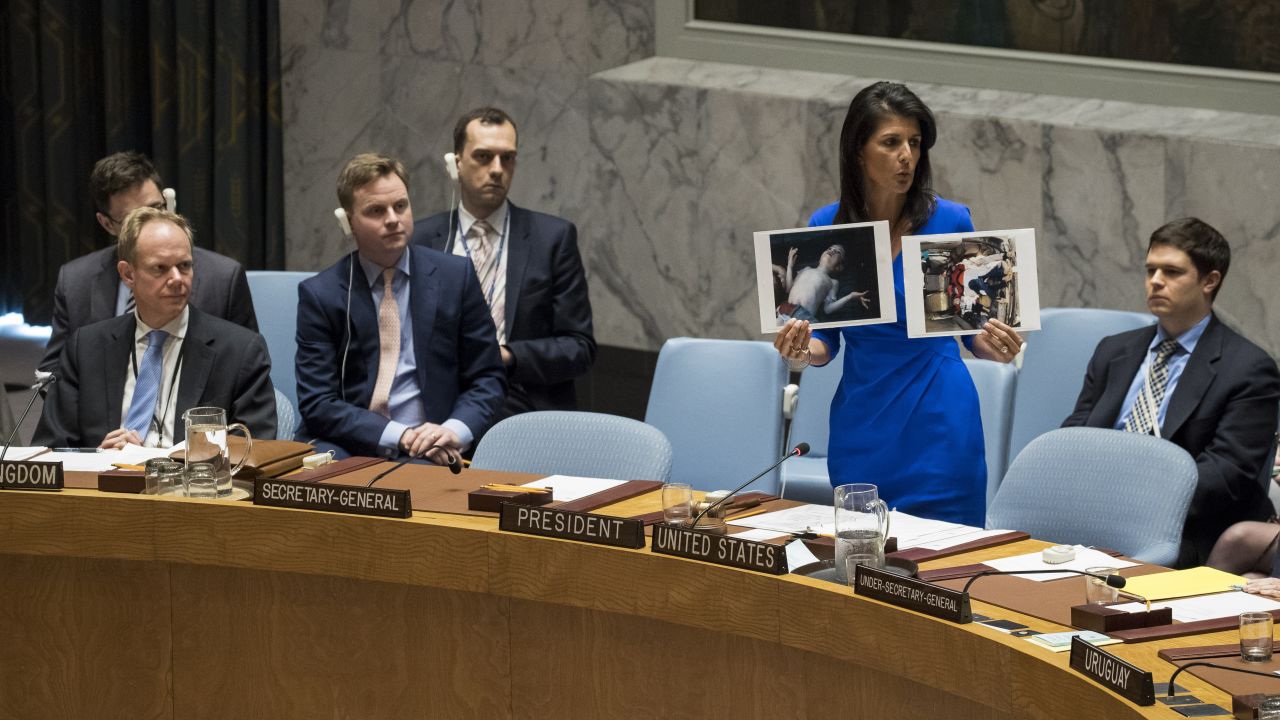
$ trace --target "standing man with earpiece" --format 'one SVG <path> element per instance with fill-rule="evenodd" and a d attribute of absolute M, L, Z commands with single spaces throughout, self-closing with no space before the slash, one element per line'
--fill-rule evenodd
<path fill-rule="evenodd" d="M 101 159 L 94 165 L 89 183 L 98 223 L 113 240 L 111 245 L 70 261 L 60 268 L 55 290 L 51 336 L 38 369 L 57 374 L 59 356 L 67 337 L 79 327 L 131 312 L 135 304 L 130 290 L 118 273 L 117 239 L 124 219 L 132 211 L 143 206 L 163 210 L 169 204 L 161 189 L 160 177 L 150 160 L 138 152 L 118 152 Z M 191 288 L 190 303 L 204 313 L 228 320 L 256 332 L 258 327 L 244 269 L 238 261 L 196 246 L 193 257 L 197 272 Z"/>
<path fill-rule="evenodd" d="M 586 279 L 577 244 L 577 228 L 566 220 L 517 207 L 508 200 L 517 158 L 517 131 L 512 118 L 497 108 L 480 108 L 464 114 L 454 126 L 454 152 L 446 156 L 446 168 L 459 184 L 461 203 L 456 212 L 441 213 L 416 223 L 412 241 L 457 256 L 469 257 L 492 317 L 509 385 L 502 417 L 531 410 L 576 409 L 574 379 L 588 371 L 597 353 Z"/>
<path fill-rule="evenodd" d="M 407 175 L 401 162 L 381 155 L 363 154 L 350 159 L 341 172 L 336 190 L 357 249 L 299 286 L 296 369 L 299 405 L 308 433 L 321 449 L 332 449 L 342 457 L 352 454 L 399 458 L 425 458 L 443 465 L 455 461 L 493 422 L 503 402 L 505 380 L 493 326 L 477 279 L 466 260 L 408 243 L 413 224 Z"/>

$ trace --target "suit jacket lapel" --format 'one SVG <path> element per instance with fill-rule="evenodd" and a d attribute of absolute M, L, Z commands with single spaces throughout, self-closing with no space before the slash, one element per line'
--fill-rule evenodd
<path fill-rule="evenodd" d="M 507 274 L 504 315 L 508 340 L 514 326 L 517 306 L 522 290 L 524 277 L 530 254 L 530 242 L 528 236 L 531 231 L 530 214 L 509 203 L 508 210 L 510 217 L 510 235 L 507 246 Z"/>
<path fill-rule="evenodd" d="M 101 254 L 103 259 L 100 272 L 95 274 L 90 291 L 90 317 L 92 321 L 98 321 L 116 316 L 116 305 L 120 281 L 117 265 L 116 253 L 114 248 L 109 248 Z"/>
<path fill-rule="evenodd" d="M 425 396 L 430 383 L 428 372 L 431 363 L 427 361 L 434 325 L 434 320 L 439 302 L 437 280 L 434 276 L 437 266 L 425 252 L 413 252 L 411 247 L 410 302 L 414 348 L 420 388 Z"/>
<path fill-rule="evenodd" d="M 191 307 L 186 337 L 184 339 L 180 355 L 181 366 L 174 417 L 174 441 L 179 442 L 185 439 L 185 425 L 182 415 L 185 410 L 194 407 L 198 407 L 212 369 L 216 353 L 210 346 L 213 338 L 204 334 L 199 310 Z"/>
<path fill-rule="evenodd" d="M 1134 342 L 1109 362 L 1105 393 L 1099 400 L 1094 416 L 1102 421 L 1099 427 L 1112 427 L 1119 418 L 1126 395 L 1134 377 L 1141 367 L 1156 329 L 1152 326 L 1138 335 Z"/>
<path fill-rule="evenodd" d="M 136 316 L 129 314 L 127 320 L 114 324 L 115 332 L 109 339 L 109 349 L 105 354 L 103 365 L 106 406 L 106 415 L 109 429 L 121 427 L 124 384 L 130 369 L 136 324 Z"/>
<path fill-rule="evenodd" d="M 374 305 L 367 277 L 355 253 L 350 253 L 347 261 L 355 265 L 346 273 L 341 273 L 340 289 L 344 296 L 348 291 L 347 279 L 349 274 L 352 279 L 349 325 L 348 329 L 351 334 L 351 348 L 347 356 L 346 386 L 348 401 L 361 406 L 367 406 L 371 400 L 379 361 L 379 343 L 377 310 Z M 358 386 L 349 380 L 353 375 L 353 367 L 365 366 L 365 380 Z"/>
<path fill-rule="evenodd" d="M 1200 402 L 1216 374 L 1214 365 L 1221 355 L 1222 339 L 1222 329 L 1215 315 L 1211 319 L 1182 372 L 1173 395 L 1170 397 L 1161 434 L 1166 439 L 1172 437 L 1180 428 Z"/>

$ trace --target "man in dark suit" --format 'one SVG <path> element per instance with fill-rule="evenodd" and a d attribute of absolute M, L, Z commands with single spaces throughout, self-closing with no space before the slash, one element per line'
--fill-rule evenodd
<path fill-rule="evenodd" d="M 409 244 L 412 217 L 406 172 L 398 160 L 366 153 L 349 161 L 338 178 L 338 197 L 349 222 L 357 250 L 299 285 L 296 369 L 300 413 L 318 446 L 340 453 L 426 459 L 441 463 L 451 463 L 490 427 L 502 403 L 505 383 L 493 325 L 474 274 L 466 260 Z"/>
<path fill-rule="evenodd" d="M 115 242 L 109 246 L 72 260 L 61 267 L 55 289 L 51 336 L 38 369 L 57 374 L 58 359 L 67 337 L 77 328 L 126 313 L 132 308 L 132 298 L 117 271 L 118 260 Z M 166 208 L 166 201 L 160 190 L 161 180 L 152 163 L 144 156 L 135 152 L 120 152 L 103 158 L 96 163 L 90 177 L 90 188 L 98 222 L 107 234 L 116 239 L 124 218 L 137 207 Z M 244 270 L 235 260 L 202 248 L 194 248 L 194 261 L 197 272 L 191 290 L 191 304 L 205 313 L 234 322 L 256 332 L 256 318 Z"/>
<path fill-rule="evenodd" d="M 192 407 L 213 406 L 225 409 L 230 422 L 243 422 L 256 438 L 275 438 L 276 428 L 275 399 L 265 341 L 258 333 L 205 313 L 189 304 L 194 263 L 190 228 L 185 218 L 162 209 L 140 208 L 121 220 L 118 272 L 137 302 L 134 311 L 79 328 L 70 334 L 60 355 L 60 377 L 52 387 L 33 440 L 37 445 L 121 447 L 128 443 L 167 448 L 186 437 L 182 414 Z"/>
<path fill-rule="evenodd" d="M 1229 267 L 1230 251 L 1227 241 L 1212 227 L 1192 217 L 1170 222 L 1154 232 L 1148 246 L 1146 291 L 1148 308 L 1158 318 L 1158 325 L 1103 338 L 1091 359 L 1077 405 L 1063 426 L 1090 426 L 1153 433 L 1183 447 L 1197 462 L 1199 479 L 1186 522 L 1178 566 L 1202 565 L 1222 531 L 1236 521 L 1265 519 L 1273 513 L 1267 490 L 1280 393 L 1280 374 L 1274 361 L 1267 353 L 1220 322 L 1211 307 Z"/>
<path fill-rule="evenodd" d="M 588 291 L 574 224 L 556 217 L 516 207 L 506 200 L 516 166 L 517 132 L 513 122 L 501 109 L 482 108 L 464 114 L 455 125 L 453 162 L 457 170 L 461 199 L 459 211 L 436 214 L 414 225 L 413 242 L 472 260 L 497 330 L 502 359 L 507 372 L 508 390 L 502 417 L 531 410 L 576 409 L 574 379 L 588 371 L 597 353 Z"/>

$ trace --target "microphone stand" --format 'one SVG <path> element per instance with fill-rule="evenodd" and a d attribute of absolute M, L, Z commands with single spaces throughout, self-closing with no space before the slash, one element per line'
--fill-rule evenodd
<path fill-rule="evenodd" d="M 1280 679 L 1275 673 L 1251 670 L 1236 667 L 1201 661 L 1194 661 L 1179 667 L 1171 676 L 1168 682 L 1168 687 L 1167 696 L 1171 697 L 1175 695 L 1175 681 L 1177 676 L 1189 668 L 1198 666 L 1224 670 L 1246 674 L 1256 675 L 1273 679 Z"/>
<path fill-rule="evenodd" d="M 37 397 L 44 397 L 48 387 L 56 380 L 56 376 L 50 374 L 33 384 L 30 389 L 34 390 L 31 399 L 21 415 L 7 439 L 3 448 L 0 452 L 0 461 L 3 461 L 16 437 L 19 429 L 25 421 L 31 410 Z"/>
<path fill-rule="evenodd" d="M 752 483 L 775 469 L 787 460 L 793 457 L 801 456 L 808 453 L 810 446 L 806 443 L 799 443 L 795 448 L 772 465 L 739 486 L 719 500 L 710 505 L 693 518 L 688 527 L 696 530 L 697 523 L 712 510 L 722 505 L 730 498 Z"/>

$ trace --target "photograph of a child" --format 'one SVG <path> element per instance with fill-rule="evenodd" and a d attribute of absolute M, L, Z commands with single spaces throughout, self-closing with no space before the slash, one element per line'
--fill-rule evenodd
<path fill-rule="evenodd" d="M 774 332 L 791 318 L 809 321 L 816 328 L 895 321 L 896 312 L 892 299 L 891 265 L 887 265 L 888 245 L 887 223 L 860 223 L 847 225 L 755 233 L 762 332 Z"/>
<path fill-rule="evenodd" d="M 909 267 L 904 261 L 904 281 L 907 295 L 908 335 L 914 337 L 937 335 L 961 335 L 978 333 L 987 320 L 996 319 L 1019 330 L 1039 328 L 1034 252 L 1034 230 L 1013 230 L 938 236 L 903 237 L 903 258 L 918 258 L 918 265 Z"/>

